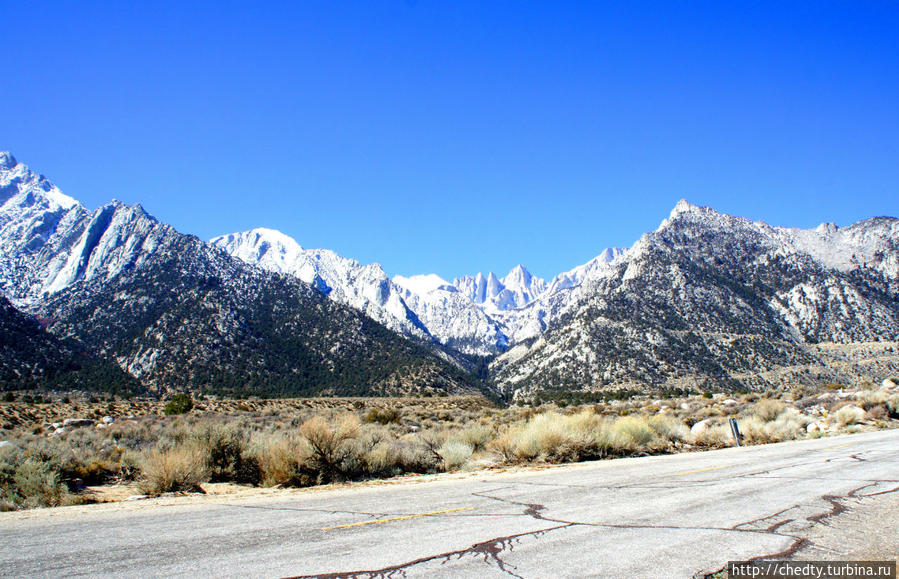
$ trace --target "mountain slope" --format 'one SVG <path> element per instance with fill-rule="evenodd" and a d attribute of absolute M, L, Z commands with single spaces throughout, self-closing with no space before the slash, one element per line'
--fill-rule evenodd
<path fill-rule="evenodd" d="M 606 272 L 575 289 L 559 315 L 544 334 L 503 354 L 491 367 L 500 388 L 523 395 L 537 389 L 585 389 L 614 385 L 759 387 L 822 379 L 857 379 L 860 374 L 846 367 L 835 369 L 823 344 L 876 343 L 883 372 L 895 372 L 899 367 L 886 352 L 899 337 L 899 276 L 896 271 L 898 220 L 885 218 L 870 220 L 839 230 L 832 227 L 809 231 L 788 230 L 725 215 L 681 202 L 657 230 L 645 236 Z M 858 244 L 847 249 L 847 239 Z"/>
<path fill-rule="evenodd" d="M 61 340 L 44 330 L 36 320 L 19 311 L 5 298 L 0 295 L 0 389 L 60 388 L 65 389 L 103 390 L 108 392 L 127 393 L 140 391 L 140 384 L 116 365 L 90 355 L 76 343 Z"/>
<path fill-rule="evenodd" d="M 471 390 L 468 377 L 434 351 L 408 341 L 356 311 L 340 305 L 299 280 L 254 268 L 191 236 L 183 235 L 136 207 L 115 202 L 92 212 L 61 194 L 49 182 L 5 154 L 0 172 L 3 200 L 0 210 L 0 287 L 12 300 L 49 321 L 48 329 L 58 337 L 77 339 L 94 354 L 112 359 L 151 389 L 161 391 L 186 388 L 256 394 L 300 394 L 323 393 L 358 394 L 401 393 L 430 389 L 458 392 Z"/>
<path fill-rule="evenodd" d="M 313 286 L 336 301 L 354 308 L 399 333 L 423 339 L 430 339 L 429 333 L 400 297 L 401 290 L 394 285 L 378 264 L 362 265 L 357 261 L 339 256 L 333 251 L 320 249 L 312 250 L 303 249 L 295 240 L 275 230 L 260 228 L 244 232 L 231 234 L 214 238 L 209 242 L 247 263 L 259 266 L 269 271 L 291 275 Z"/>
<path fill-rule="evenodd" d="M 328 250 L 303 248 L 293 239 L 278 231 L 261 228 L 217 237 L 210 242 L 241 260 L 269 271 L 290 275 L 311 284 L 335 301 L 353 307 L 401 334 L 442 345 L 467 356 L 489 356 L 501 353 L 514 343 L 541 333 L 558 308 L 559 294 L 581 283 L 605 268 L 625 250 L 607 250 L 590 262 L 562 274 L 548 284 L 519 265 L 501 279 L 492 273 L 458 278 L 452 284 L 433 274 L 388 278 L 379 264 L 364 265 Z"/>

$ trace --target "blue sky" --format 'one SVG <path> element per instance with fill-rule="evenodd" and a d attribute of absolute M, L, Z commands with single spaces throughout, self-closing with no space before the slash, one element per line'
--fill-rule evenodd
<path fill-rule="evenodd" d="M 680 198 L 777 225 L 812 226 L 827 220 L 843 225 L 874 215 L 899 215 L 899 1 L 789 2 L 503 2 L 385 1 L 152 3 L 8 2 L 0 4 L 3 32 L 0 144 L 91 208 L 115 198 L 142 205 L 159 218 L 203 238 L 259 226 L 278 228 L 308 247 L 327 247 L 364 262 L 380 261 L 390 275 L 435 272 L 446 278 L 479 271 L 505 272 L 519 262 L 547 277 L 588 260 L 607 246 L 627 245 L 658 225 Z"/>

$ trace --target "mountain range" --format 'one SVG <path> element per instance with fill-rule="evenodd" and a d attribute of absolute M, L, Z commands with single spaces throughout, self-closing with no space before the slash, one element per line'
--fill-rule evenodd
<path fill-rule="evenodd" d="M 598 390 L 610 388 L 766 388 L 825 381 L 855 381 L 899 373 L 899 220 L 882 216 L 842 228 L 828 223 L 810 230 L 774 227 L 680 201 L 656 231 L 644 235 L 630 248 L 605 248 L 592 261 L 544 281 L 519 264 L 502 278 L 492 272 L 459 277 L 450 282 L 434 274 L 388 277 L 379 264 L 363 264 L 326 249 L 307 249 L 281 232 L 263 228 L 225 235 L 204 242 L 156 220 L 140 207 L 114 202 L 90 211 L 7 153 L 0 153 L 0 292 L 6 297 L 4 316 L 29 316 L 40 343 L 27 350 L 57 351 L 38 365 L 24 363 L 22 351 L 1 350 L 6 376 L 25 375 L 24 367 L 58 366 L 73 369 L 72 357 L 119 370 L 151 392 L 190 389 L 239 395 L 336 394 L 379 394 L 486 391 L 511 398 L 526 398 L 544 390 Z M 28 380 L 46 380 L 43 369 Z"/>
<path fill-rule="evenodd" d="M 273 273 L 244 263 L 215 247 L 156 220 L 140 207 L 113 202 L 91 212 L 7 153 L 0 153 L 0 288 L 10 303 L 29 315 L 56 338 L 73 342 L 99 360 L 114 363 L 152 393 L 186 389 L 234 395 L 356 394 L 361 395 L 435 391 L 460 393 L 475 391 L 475 382 L 444 351 L 404 338 L 352 308 L 328 299 L 324 293 L 292 276 Z M 55 359 L 50 342 L 43 341 L 47 359 Z"/>

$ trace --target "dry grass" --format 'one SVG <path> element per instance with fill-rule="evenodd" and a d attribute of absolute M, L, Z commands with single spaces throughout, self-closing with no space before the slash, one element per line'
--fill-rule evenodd
<path fill-rule="evenodd" d="M 200 490 L 200 483 L 209 481 L 210 471 L 202 451 L 194 445 L 183 445 L 164 450 L 155 450 L 149 453 L 141 462 L 139 466 L 141 477 L 139 487 L 144 493 L 154 495 L 169 492 L 195 492 Z"/>
<path fill-rule="evenodd" d="M 306 486 L 331 482 L 482 467 L 491 464 L 544 462 L 555 463 L 728 446 L 734 444 L 727 418 L 736 417 L 748 445 L 895 425 L 899 415 L 899 395 L 871 388 L 837 391 L 804 387 L 765 395 L 682 396 L 669 399 L 634 398 L 566 408 L 554 406 L 498 408 L 479 398 L 254 400 L 238 401 L 197 400 L 193 412 L 179 417 L 162 417 L 162 405 L 148 402 L 113 402 L 36 405 L 0 403 L 1 439 L 15 443 L 0 449 L 0 509 L 69 504 L 83 499 L 78 490 L 82 484 L 138 480 L 146 493 L 195 491 L 206 479 L 264 486 Z M 112 424 L 58 430 L 49 424 L 67 418 L 114 416 Z M 702 421 L 693 431 L 688 427 Z"/>

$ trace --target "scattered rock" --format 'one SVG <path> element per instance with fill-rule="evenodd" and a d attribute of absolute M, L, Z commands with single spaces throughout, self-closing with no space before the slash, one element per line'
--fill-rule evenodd
<path fill-rule="evenodd" d="M 103 424 L 109 425 L 114 423 L 114 418 L 110 416 L 103 416 L 101 420 Z"/>
<path fill-rule="evenodd" d="M 712 419 L 705 419 L 694 424 L 691 428 L 691 432 L 693 436 L 698 436 L 704 433 L 710 429 L 712 425 Z"/>
<path fill-rule="evenodd" d="M 89 419 L 68 418 L 63 421 L 63 427 L 70 427 L 75 428 L 91 426 L 95 424 L 95 420 Z"/>
<path fill-rule="evenodd" d="M 811 416 L 816 416 L 821 417 L 826 416 L 827 413 L 825 408 L 821 405 L 814 405 L 805 409 L 804 413 Z"/>
<path fill-rule="evenodd" d="M 736 400 L 732 399 L 727 399 L 722 402 L 723 406 L 733 407 L 731 406 L 736 406 L 738 404 Z"/>
<path fill-rule="evenodd" d="M 125 501 L 131 501 L 149 499 L 151 495 L 142 494 L 140 495 L 133 495 L 126 498 Z"/>
<path fill-rule="evenodd" d="M 680 405 L 680 409 L 683 410 L 690 410 L 690 405 L 687 403 L 683 403 Z"/>

